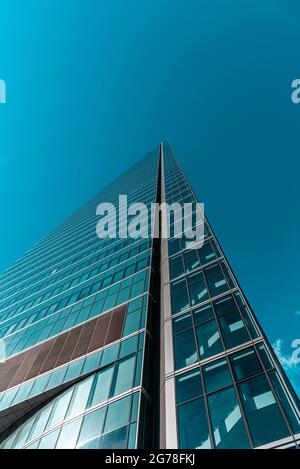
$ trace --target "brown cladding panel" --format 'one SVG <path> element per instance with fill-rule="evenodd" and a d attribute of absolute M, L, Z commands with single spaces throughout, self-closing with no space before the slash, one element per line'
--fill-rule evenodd
<path fill-rule="evenodd" d="M 111 312 L 110 312 L 106 314 L 98 317 L 97 323 L 95 327 L 93 335 L 91 341 L 89 345 L 88 352 L 95 350 L 100 347 L 104 346 L 107 333 L 111 318 Z"/>
<path fill-rule="evenodd" d="M 89 321 L 32 348 L 13 357 L 8 359 L 5 363 L 0 364 L 0 392 L 11 387 L 33 378 L 58 366 L 63 365 L 73 359 L 77 358 L 102 347 L 121 338 L 122 331 L 126 310 L 126 306 L 122 306 Z"/>
<path fill-rule="evenodd" d="M 105 342 L 105 346 L 106 345 L 117 340 L 121 337 L 123 326 L 126 309 L 126 306 L 121 306 L 113 311 L 112 318 L 109 327 Z"/>

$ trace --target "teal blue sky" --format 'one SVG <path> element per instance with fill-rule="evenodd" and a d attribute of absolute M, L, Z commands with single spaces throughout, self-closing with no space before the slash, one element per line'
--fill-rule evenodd
<path fill-rule="evenodd" d="M 7 103 L 0 106 L 0 149 L 1 271 L 89 198 L 164 138 L 169 140 L 200 199 L 206 206 L 206 212 L 236 274 L 272 343 L 277 342 L 293 383 L 299 388 L 299 366 L 292 363 L 292 340 L 300 338 L 299 251 L 299 138 L 300 106 L 291 103 L 291 81 L 300 77 L 300 3 L 296 0 L 196 0 L 182 1 L 84 0 L 2 0 L 0 8 L 0 77 L 7 83 Z"/>

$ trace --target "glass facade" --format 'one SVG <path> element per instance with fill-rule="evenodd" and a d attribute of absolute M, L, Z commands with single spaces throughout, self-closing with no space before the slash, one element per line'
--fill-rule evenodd
<path fill-rule="evenodd" d="M 155 202 L 191 202 L 197 199 L 168 144 L 160 145 L 76 212 L 0 275 L 0 337 L 6 346 L 6 361 L 0 364 L 0 448 L 81 448 L 254 448 L 264 446 L 297 445 L 300 438 L 299 402 L 269 345 L 239 285 L 207 220 L 204 221 L 203 247 L 189 250 L 184 238 L 123 237 L 99 239 L 96 234 L 96 208 L 101 201 L 118 205 L 119 194 L 127 194 L 128 204 L 142 201 L 148 208 L 148 222 L 151 215 L 150 205 Z M 124 228 L 123 221 L 118 219 L 118 229 Z"/>
<path fill-rule="evenodd" d="M 174 237 L 162 242 L 163 282 L 161 317 L 162 315 L 162 346 L 167 355 L 161 374 L 161 397 L 166 425 L 161 444 L 168 447 L 189 448 L 240 448 L 277 447 L 287 443 L 291 447 L 298 447 L 300 438 L 299 402 L 264 335 L 241 289 L 206 218 L 204 218 L 204 231 L 203 247 L 189 250 L 187 241 Z M 162 146 L 163 159 L 162 192 L 164 201 L 170 204 L 177 202 L 197 202 L 197 198 L 167 143 Z"/>

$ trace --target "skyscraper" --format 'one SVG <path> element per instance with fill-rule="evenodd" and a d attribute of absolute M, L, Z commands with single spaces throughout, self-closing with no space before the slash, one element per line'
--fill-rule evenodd
<path fill-rule="evenodd" d="M 167 143 L 158 146 L 142 160 L 108 186 L 7 269 L 0 277 L 0 336 L 5 347 L 6 359 L 0 365 L 0 448 L 227 448 L 296 447 L 300 442 L 299 403 L 231 269 L 207 220 L 204 224 L 203 246 L 196 249 L 188 249 L 184 238 L 123 237 L 100 239 L 96 235 L 97 205 L 102 202 L 118 205 L 119 194 L 127 194 L 128 204 L 143 203 L 148 208 L 147 221 L 151 221 L 151 203 L 195 202 L 197 198 Z M 118 228 L 125 228 L 124 220 L 118 218 Z"/>

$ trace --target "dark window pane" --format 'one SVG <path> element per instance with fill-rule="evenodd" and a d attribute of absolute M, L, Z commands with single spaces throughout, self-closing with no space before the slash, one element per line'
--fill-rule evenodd
<path fill-rule="evenodd" d="M 248 310 L 246 306 L 245 306 L 241 308 L 241 313 L 243 317 L 248 328 L 252 338 L 257 338 L 259 334 L 251 318 Z"/>
<path fill-rule="evenodd" d="M 210 294 L 213 297 L 218 295 L 228 290 L 228 286 L 224 275 L 221 268 L 220 268 L 219 264 L 212 264 L 214 265 L 208 267 L 204 269 L 205 276 L 208 286 Z"/>
<path fill-rule="evenodd" d="M 191 305 L 195 305 L 207 299 L 208 299 L 208 294 L 202 272 L 195 272 L 197 273 L 191 275 L 187 277 L 188 281 L 188 285 L 190 294 L 191 301 Z"/>
<path fill-rule="evenodd" d="M 241 344 L 250 340 L 249 334 L 245 328 L 243 321 L 239 312 L 237 311 L 233 311 L 219 318 L 219 322 L 222 334 L 225 344 L 226 348 L 231 348 Z"/>
<path fill-rule="evenodd" d="M 258 373 L 263 371 L 259 361 L 255 352 L 253 348 L 250 348 L 234 354 L 230 356 L 230 360 L 236 380 L 240 380 L 252 376 Z"/>
<path fill-rule="evenodd" d="M 169 256 L 170 256 L 181 250 L 180 242 L 179 239 L 175 239 L 177 238 L 170 240 L 168 244 L 168 248 Z"/>
<path fill-rule="evenodd" d="M 256 346 L 256 347 L 260 357 L 266 370 L 273 368 L 274 366 L 271 362 L 269 355 L 263 343 L 261 343 Z"/>
<path fill-rule="evenodd" d="M 247 419 L 255 446 L 260 446 L 279 439 L 289 436 L 289 432 L 276 402 L 272 391 L 265 377 L 266 376 L 259 376 L 239 386 L 241 398 L 243 404 Z"/>
<path fill-rule="evenodd" d="M 200 264 L 198 257 L 195 251 L 191 250 L 192 251 L 187 251 L 183 253 L 184 259 L 185 268 L 186 272 L 188 272 L 198 267 Z"/>
<path fill-rule="evenodd" d="M 186 373 L 179 375 L 176 380 L 177 404 L 180 404 L 184 402 L 200 396 L 204 393 L 203 392 L 200 375 L 200 370 L 196 369 Z"/>
<path fill-rule="evenodd" d="M 193 314 L 195 325 L 197 325 L 207 321 L 208 320 L 212 319 L 214 317 L 212 307 L 209 303 L 208 305 L 198 308 L 193 311 Z"/>
<path fill-rule="evenodd" d="M 288 396 L 286 391 L 283 386 L 276 371 L 271 371 L 269 375 L 278 397 L 283 407 L 293 431 L 295 434 L 300 432 L 300 420 Z"/>
<path fill-rule="evenodd" d="M 181 333 L 174 336 L 174 345 L 175 361 L 175 365 L 176 369 L 182 368 L 186 366 L 190 365 L 196 362 L 198 358 L 197 357 L 196 347 L 195 342 L 193 330 L 188 330 L 182 333 Z"/>
<path fill-rule="evenodd" d="M 114 431 L 102 436 L 100 446 L 101 449 L 122 449 L 126 448 L 127 430 L 127 426 L 126 426 Z"/>
<path fill-rule="evenodd" d="M 184 272 L 184 269 L 181 255 L 177 256 L 176 256 L 170 259 L 170 275 L 171 279 L 172 279 L 179 276 L 180 275 Z"/>
<path fill-rule="evenodd" d="M 179 332 L 193 327 L 191 315 L 190 313 L 187 314 L 181 315 L 175 319 L 173 321 L 173 327 L 174 333 L 178 333 Z"/>
<path fill-rule="evenodd" d="M 217 390 L 232 384 L 232 380 L 226 358 L 221 360 L 215 361 L 207 365 L 202 368 L 203 372 L 204 381 L 206 390 L 209 393 Z"/>
<path fill-rule="evenodd" d="M 249 448 L 250 444 L 248 438 L 235 392 L 233 388 L 229 388 L 212 395 L 208 397 L 208 403 L 211 417 L 211 421 L 215 444 L 216 448 Z"/>
<path fill-rule="evenodd" d="M 186 309 L 189 305 L 188 295 L 187 292 L 185 280 L 180 280 L 171 284 L 171 290 L 172 310 L 172 314 L 175 314 Z"/>
<path fill-rule="evenodd" d="M 208 322 L 196 327 L 197 338 L 200 354 L 201 359 L 207 358 L 223 351 L 223 349 L 218 329 L 215 320 Z"/>
<path fill-rule="evenodd" d="M 229 295 L 213 302 L 213 303 L 217 316 L 220 316 L 224 314 L 233 310 L 237 309 L 236 303 L 231 295 Z"/>
<path fill-rule="evenodd" d="M 178 417 L 180 448 L 211 448 L 207 419 L 204 402 L 203 398 L 198 399 L 182 405 L 178 407 Z"/>
<path fill-rule="evenodd" d="M 212 248 L 211 244 L 208 240 L 198 251 L 198 253 L 202 265 L 207 263 L 211 261 L 216 257 L 213 249 Z"/>

